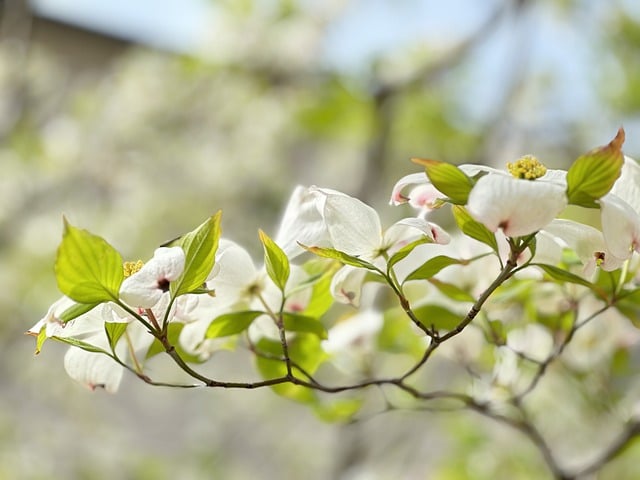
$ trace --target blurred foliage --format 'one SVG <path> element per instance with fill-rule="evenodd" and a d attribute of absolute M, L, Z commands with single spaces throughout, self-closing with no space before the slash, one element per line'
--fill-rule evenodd
<path fill-rule="evenodd" d="M 348 427 L 351 433 L 323 425 L 264 391 L 242 396 L 217 393 L 160 392 L 131 382 L 117 398 L 86 394 L 67 380 L 54 348 L 45 354 L 59 369 L 30 364 L 31 340 L 19 337 L 58 296 L 51 267 L 61 233 L 63 212 L 72 221 L 106 237 L 131 259 L 197 224 L 220 208 L 224 211 L 223 233 L 259 254 L 258 226 L 273 234 L 284 202 L 296 183 L 315 184 L 342 190 L 374 204 L 387 218 L 400 212 L 382 209 L 394 180 L 416 169 L 408 160 L 411 156 L 499 165 L 531 151 L 553 166 L 565 166 L 578 154 L 608 139 L 622 122 L 627 129 L 627 153 L 639 156 L 640 13 L 634 2 L 493 0 L 477 15 L 470 33 L 454 24 L 449 38 L 430 38 L 417 31 L 415 41 L 383 51 L 349 71 L 333 68 L 322 52 L 332 26 L 348 11 L 348 2 L 327 2 L 324 9 L 312 2 L 217 2 L 212 42 L 190 55 L 173 55 L 132 45 L 86 69 L 75 70 L 54 45 L 32 40 L 31 32 L 2 24 L 0 43 L 0 307 L 2 348 L 0 414 L 0 477 L 7 478 L 230 478 L 399 478 L 540 478 L 540 459 L 499 430 L 489 432 L 485 421 L 448 423 L 445 447 L 435 417 L 406 421 L 391 416 Z M 601 478 L 632 478 L 636 473 L 628 455 L 608 466 Z M 508 460 L 481 454 L 498 448 L 515 449 Z M 562 43 L 554 50 L 545 39 L 551 31 Z M 579 388 L 562 392 L 565 400 L 582 396 Z M 288 432 L 273 445 L 275 429 Z M 8 19 L 12 1 L 0 6 Z M 487 430 L 486 436 L 473 434 L 475 427 Z M 596 387 L 584 396 L 606 391 Z M 243 367 L 221 362 L 229 370 Z M 384 328 L 396 328 L 391 317 Z"/>

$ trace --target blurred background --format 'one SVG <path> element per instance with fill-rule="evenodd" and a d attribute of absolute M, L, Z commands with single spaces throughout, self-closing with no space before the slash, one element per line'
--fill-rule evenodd
<path fill-rule="evenodd" d="M 400 176 L 420 170 L 408 160 L 414 156 L 498 166 L 531 152 L 549 167 L 565 167 L 583 151 L 608 142 L 622 124 L 627 131 L 626 154 L 640 157 L 640 3 L 633 0 L 448 0 L 111 0 L 0 0 L 0 421 L 0 478 L 252 479 L 257 478 L 355 479 L 436 478 L 544 478 L 545 471 L 536 452 L 520 437 L 469 414 L 390 413 L 348 425 L 323 424 L 312 413 L 265 390 L 253 392 L 167 390 L 152 388 L 126 376 L 118 395 L 87 391 L 66 377 L 61 360 L 66 347 L 52 343 L 35 359 L 33 338 L 22 336 L 58 297 L 52 266 L 62 230 L 62 217 L 107 238 L 127 259 L 148 258 L 155 246 L 199 225 L 207 216 L 222 208 L 224 234 L 258 254 L 257 227 L 274 234 L 287 197 L 296 184 L 314 184 L 344 191 L 374 205 L 387 221 L 409 212 L 387 206 L 390 188 Z M 501 444 L 513 452 L 507 459 L 493 455 Z"/>

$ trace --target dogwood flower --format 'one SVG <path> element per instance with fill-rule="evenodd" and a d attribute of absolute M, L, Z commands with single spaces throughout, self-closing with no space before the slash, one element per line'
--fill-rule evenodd
<path fill-rule="evenodd" d="M 466 206 L 470 214 L 489 229 L 494 232 L 501 228 L 507 237 L 524 236 L 538 231 L 552 220 L 567 206 L 566 187 L 566 172 L 558 170 L 548 170 L 533 157 L 526 156 L 508 165 L 509 172 L 479 165 L 460 165 L 458 168 L 471 177 L 481 173 L 486 173 L 477 180 L 470 192 Z M 432 190 L 426 195 L 419 187 L 432 184 L 425 174 L 411 174 L 398 181 L 392 192 L 391 204 L 409 203 L 427 210 L 437 205 L 436 199 L 447 197 L 444 195 L 434 196 Z M 402 195 L 402 190 L 409 184 L 418 184 L 410 192 L 408 196 Z M 421 195 L 426 200 L 420 201 Z"/>
<path fill-rule="evenodd" d="M 133 307 L 150 308 L 157 304 L 163 295 L 169 291 L 170 282 L 178 279 L 184 270 L 185 254 L 181 247 L 161 247 L 155 250 L 153 258 L 139 269 L 127 277 L 123 282 L 120 289 L 120 298 Z"/>
<path fill-rule="evenodd" d="M 621 259 L 628 259 L 634 251 L 640 252 L 640 167 L 637 162 L 629 157 L 625 157 L 620 176 L 609 193 L 600 199 L 602 228 L 605 241 L 612 254 Z"/>
<path fill-rule="evenodd" d="M 66 297 L 62 297 L 52 305 L 46 315 L 26 333 L 37 336 L 44 327 L 47 338 L 53 337 L 75 339 L 106 351 L 110 351 L 109 341 L 105 332 L 105 323 L 129 323 L 127 327 L 127 335 L 131 345 L 126 345 L 122 340 L 116 347 L 116 352 L 121 359 L 126 360 L 132 351 L 137 356 L 149 347 L 153 339 L 146 331 L 142 325 L 136 322 L 130 322 L 131 319 L 125 311 L 110 303 L 101 304 L 88 312 L 66 323 L 62 323 L 58 316 L 75 303 Z M 117 391 L 123 375 L 123 367 L 105 354 L 87 351 L 77 347 L 70 347 L 64 358 L 64 367 L 70 377 L 92 389 L 100 387 L 111 393 Z"/>

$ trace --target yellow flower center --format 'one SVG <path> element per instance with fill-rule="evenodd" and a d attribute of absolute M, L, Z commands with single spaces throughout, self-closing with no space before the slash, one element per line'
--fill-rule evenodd
<path fill-rule="evenodd" d="M 126 278 L 132 275 L 137 272 L 143 267 L 144 263 L 140 260 L 139 260 L 135 262 L 131 261 L 124 262 L 123 267 L 124 273 L 124 277 Z"/>
<path fill-rule="evenodd" d="M 507 164 L 508 171 L 515 177 L 520 179 L 533 180 L 541 177 L 546 173 L 547 169 L 544 165 L 537 160 L 537 158 L 531 155 L 526 155 L 517 160 L 516 162 Z"/>

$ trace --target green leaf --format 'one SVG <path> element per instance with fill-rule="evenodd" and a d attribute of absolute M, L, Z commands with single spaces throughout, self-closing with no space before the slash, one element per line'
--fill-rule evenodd
<path fill-rule="evenodd" d="M 427 176 L 435 187 L 438 190 L 447 196 L 452 203 L 462 205 L 466 205 L 469 194 L 473 187 L 473 180 L 457 167 L 451 164 L 434 160 L 413 158 L 412 162 L 425 166 Z"/>
<path fill-rule="evenodd" d="M 412 323 L 405 312 L 399 307 L 395 307 L 385 311 L 383 325 L 377 337 L 377 347 L 382 351 L 393 353 L 409 354 L 416 359 L 420 359 L 424 352 L 424 346 L 423 339 L 416 334 Z"/>
<path fill-rule="evenodd" d="M 454 300 L 461 302 L 474 302 L 475 298 L 469 293 L 453 284 L 441 281 L 437 279 L 432 278 L 427 280 L 438 289 L 442 293 L 446 296 Z"/>
<path fill-rule="evenodd" d="M 241 312 L 235 312 L 218 316 L 210 324 L 205 334 L 205 338 L 215 338 L 228 336 L 238 334 L 246 330 L 257 317 L 266 314 L 261 311 L 243 311 Z"/>
<path fill-rule="evenodd" d="M 115 353 L 115 348 L 119 339 L 120 339 L 125 332 L 129 324 L 125 322 L 105 322 L 105 331 L 112 351 Z"/>
<path fill-rule="evenodd" d="M 120 286 L 124 277 L 122 256 L 108 243 L 102 238 L 86 231 L 72 226 L 64 218 L 64 227 L 63 238 L 57 252 L 55 267 L 55 274 L 60 291 L 76 302 L 87 304 L 95 304 L 118 299 Z"/>
<path fill-rule="evenodd" d="M 327 339 L 327 330 L 318 318 L 313 317 L 297 313 L 289 312 L 284 312 L 283 315 L 284 326 L 287 331 L 307 333 L 313 334 L 317 336 L 321 339 Z"/>
<path fill-rule="evenodd" d="M 216 253 L 221 232 L 220 227 L 221 215 L 221 211 L 219 211 L 208 219 L 195 230 L 187 234 L 181 239 L 180 243 L 185 253 L 185 267 L 183 273 L 176 281 L 172 282 L 170 287 L 173 298 L 200 289 L 205 282 L 214 265 Z"/>
<path fill-rule="evenodd" d="M 393 254 L 389 259 L 387 263 L 387 272 L 389 272 L 393 266 L 408 256 L 417 246 L 428 243 L 434 243 L 427 237 L 425 236 L 408 244 L 404 246 Z"/>
<path fill-rule="evenodd" d="M 91 304 L 77 303 L 68 308 L 59 316 L 59 320 L 63 323 L 66 323 L 90 311 L 94 308 L 100 304 Z"/>
<path fill-rule="evenodd" d="M 173 345 L 176 351 L 184 361 L 191 363 L 202 363 L 203 361 L 195 355 L 186 352 L 180 345 L 179 339 L 181 332 L 185 325 L 184 323 L 174 322 L 168 323 L 167 334 L 167 339 L 170 345 Z M 165 352 L 165 349 L 161 342 L 156 337 L 147 351 L 145 358 L 148 359 L 158 354 Z"/>
<path fill-rule="evenodd" d="M 313 375 L 319 366 L 327 357 L 326 353 L 322 350 L 319 337 L 313 335 L 299 334 L 288 343 L 289 357 L 293 361 L 308 373 Z M 282 344 L 278 341 L 262 338 L 255 345 L 257 352 L 261 352 L 264 356 L 256 355 L 256 366 L 262 377 L 266 379 L 279 378 L 286 375 L 286 365 L 282 359 L 283 355 Z M 315 392 L 304 387 L 286 383 L 271 387 L 277 394 L 296 401 L 309 404 L 316 401 Z"/>
<path fill-rule="evenodd" d="M 434 328 L 437 330 L 451 330 L 458 326 L 464 318 L 457 314 L 456 314 L 441 306 L 429 304 L 418 307 L 413 310 L 415 315 L 422 325 L 428 328 Z"/>
<path fill-rule="evenodd" d="M 283 250 L 263 231 L 259 229 L 259 236 L 264 248 L 264 256 L 265 266 L 268 274 L 271 279 L 280 290 L 284 292 L 286 284 L 290 274 L 290 269 L 289 260 Z"/>
<path fill-rule="evenodd" d="M 35 353 L 36 355 L 40 353 L 42 349 L 43 345 L 48 338 L 46 334 L 46 326 L 42 325 L 44 326 L 40 329 L 40 331 L 36 337 L 36 348 Z"/>
<path fill-rule="evenodd" d="M 407 281 L 429 279 L 431 278 L 445 268 L 451 265 L 460 264 L 464 264 L 468 263 L 464 260 L 455 259 L 444 255 L 440 255 L 430 259 L 407 276 L 403 283 Z"/>
<path fill-rule="evenodd" d="M 63 343 L 76 347 L 80 348 L 83 350 L 90 352 L 104 354 L 113 358 L 112 354 L 103 349 L 77 339 L 68 337 L 61 337 L 55 336 L 50 338 L 52 338 Z"/>
<path fill-rule="evenodd" d="M 329 402 L 330 403 L 319 403 L 314 406 L 314 413 L 323 421 L 331 423 L 347 421 L 353 417 L 360 409 L 364 403 L 363 399 L 359 398 L 348 398 L 346 399 L 341 399 Z"/>
<path fill-rule="evenodd" d="M 529 264 L 540 268 L 551 278 L 562 283 L 571 283 L 584 286 L 590 289 L 604 299 L 607 295 L 599 286 L 592 283 L 579 276 L 558 267 L 546 264 L 534 263 Z"/>
<path fill-rule="evenodd" d="M 491 247 L 494 252 L 498 253 L 498 247 L 495 234 L 488 229 L 481 223 L 472 218 L 466 209 L 461 206 L 454 206 L 453 209 L 454 218 L 461 231 L 466 235 Z"/>
<path fill-rule="evenodd" d="M 597 148 L 581 156 L 572 164 L 567 173 L 567 196 L 570 204 L 591 208 L 598 208 L 596 201 L 609 192 L 615 182 L 619 176 L 624 162 L 624 156 L 621 149 L 625 139 L 624 129 L 620 128 L 616 136 L 608 145 Z"/>
<path fill-rule="evenodd" d="M 337 262 L 331 262 L 331 267 L 327 269 L 324 265 L 325 271 L 313 285 L 310 299 L 305 309 L 302 313 L 307 316 L 319 318 L 326 313 L 333 304 L 334 300 L 330 290 L 331 282 L 334 274 L 340 266 Z M 305 270 L 307 270 L 307 265 L 305 265 Z M 326 261 L 322 260 L 320 261 L 324 263 Z M 308 268 L 312 268 L 310 265 Z"/>
<path fill-rule="evenodd" d="M 337 260 L 344 264 L 360 268 L 365 268 L 373 271 L 380 272 L 380 270 L 374 265 L 366 261 L 335 249 L 322 247 L 300 245 L 306 250 L 318 256 Z"/>

